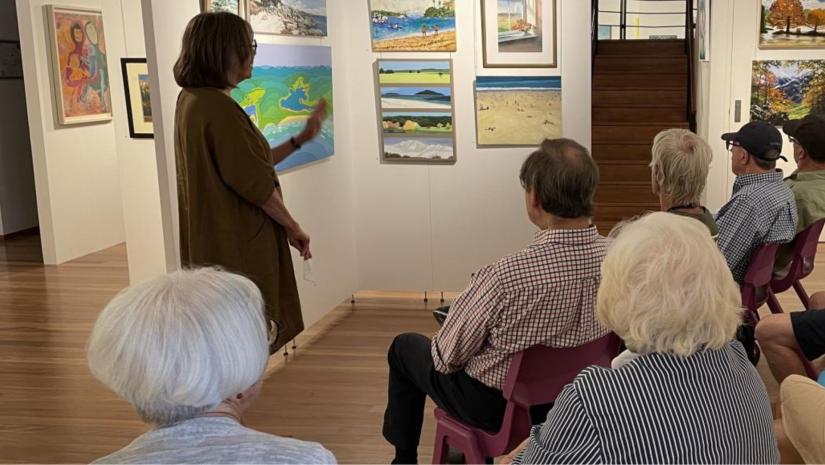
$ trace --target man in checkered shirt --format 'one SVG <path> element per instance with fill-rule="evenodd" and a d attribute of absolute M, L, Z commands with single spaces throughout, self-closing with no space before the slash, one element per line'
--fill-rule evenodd
<path fill-rule="evenodd" d="M 787 161 L 781 154 L 783 139 L 778 129 L 765 122 L 751 122 L 742 127 L 737 133 L 729 133 L 722 136 L 730 150 L 732 171 L 737 175 L 731 200 L 718 211 L 716 218 L 719 229 L 718 244 L 729 265 L 735 280 L 741 285 L 753 254 L 763 243 L 787 243 L 792 241 L 796 234 L 797 212 L 794 194 L 783 181 L 783 172 L 776 168 L 776 161 L 780 158 Z"/>
<path fill-rule="evenodd" d="M 591 224 L 593 194 L 598 180 L 598 169 L 585 148 L 570 139 L 545 140 L 540 149 L 529 156 L 522 166 L 520 177 L 525 192 L 528 218 L 541 229 L 527 248 L 478 271 L 452 307 L 443 326 L 432 340 L 423 335 L 408 333 L 396 337 L 388 352 L 389 368 L 388 404 L 385 414 L 383 435 L 397 450 L 393 463 L 415 463 L 424 415 L 425 400 L 428 395 L 441 408 L 469 425 L 493 431 L 500 429 L 506 403 L 501 393 L 513 354 L 539 344 L 560 347 L 576 347 L 605 335 L 607 331 L 595 318 L 596 293 L 600 283 L 600 266 L 606 252 L 607 241 Z"/>

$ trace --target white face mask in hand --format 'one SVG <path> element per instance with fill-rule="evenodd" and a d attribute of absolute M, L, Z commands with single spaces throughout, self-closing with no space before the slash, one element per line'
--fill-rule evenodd
<path fill-rule="evenodd" d="M 311 259 L 303 261 L 303 280 L 309 283 L 313 286 L 317 286 L 317 281 L 316 281 L 312 271 L 312 263 Z"/>

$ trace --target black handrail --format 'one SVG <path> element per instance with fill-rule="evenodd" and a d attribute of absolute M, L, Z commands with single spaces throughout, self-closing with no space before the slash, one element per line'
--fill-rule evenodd
<path fill-rule="evenodd" d="M 694 0 L 686 0 L 685 40 L 685 44 L 688 63 L 687 102 L 686 104 L 687 118 L 690 130 L 695 132 L 697 128 L 695 101 L 696 71 L 697 67 L 695 61 L 696 57 L 695 48 L 695 24 L 693 12 Z"/>

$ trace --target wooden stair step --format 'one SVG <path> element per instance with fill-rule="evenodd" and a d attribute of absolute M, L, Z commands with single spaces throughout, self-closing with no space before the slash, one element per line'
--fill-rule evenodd
<path fill-rule="evenodd" d="M 607 143 L 594 143 L 592 147 L 592 155 L 597 164 L 601 164 L 607 161 L 620 161 L 649 163 L 651 158 L 652 138 L 646 142 L 635 144 L 624 144 L 620 145 Z"/>
<path fill-rule="evenodd" d="M 592 128 L 592 140 L 594 144 L 610 144 L 614 145 L 633 144 L 649 144 L 651 147 L 653 139 L 661 130 L 672 128 L 687 128 L 689 123 L 652 123 L 650 124 L 614 124 L 606 125 L 594 124 Z"/>
<path fill-rule="evenodd" d="M 651 188 L 649 180 L 648 182 L 619 183 L 620 182 L 600 182 L 596 189 L 594 200 L 595 204 L 624 202 L 636 204 L 641 203 L 658 203 L 658 197 L 653 194 Z"/>
<path fill-rule="evenodd" d="M 594 218 L 599 221 L 621 221 L 633 218 L 644 213 L 655 211 L 659 211 L 660 207 L 658 203 L 651 203 L 647 204 L 619 205 L 606 205 L 596 204 Z"/>
<path fill-rule="evenodd" d="M 625 73 L 621 74 L 595 74 L 593 77 L 593 90 L 637 89 L 641 88 L 654 89 L 686 89 L 687 83 L 687 75 L 678 73 L 674 74 L 664 73 L 649 74 L 645 73 Z"/>
<path fill-rule="evenodd" d="M 598 163 L 600 178 L 600 183 L 605 183 L 625 181 L 636 181 L 643 182 L 650 179 L 650 169 L 647 163 L 617 163 Z"/>
<path fill-rule="evenodd" d="M 599 40 L 597 44 L 597 56 L 614 55 L 686 55 L 685 43 L 685 39 L 677 39 L 673 40 Z"/>
<path fill-rule="evenodd" d="M 644 123 L 654 121 L 664 123 L 686 123 L 688 118 L 686 112 L 681 108 L 653 108 L 638 107 L 634 108 L 594 108 L 592 112 L 593 124 L 602 124 L 624 122 Z"/>
<path fill-rule="evenodd" d="M 686 88 L 678 89 L 654 89 L 643 88 L 639 89 L 611 90 L 594 90 L 592 94 L 592 104 L 594 108 L 611 107 L 677 107 L 685 111 L 687 104 L 687 92 Z"/>
<path fill-rule="evenodd" d="M 594 69 L 596 75 L 607 74 L 638 73 L 656 73 L 664 71 L 668 73 L 676 74 L 677 73 L 687 75 L 688 71 L 688 63 L 687 56 L 632 56 L 611 55 L 601 56 L 597 55 L 595 59 L 595 65 Z"/>

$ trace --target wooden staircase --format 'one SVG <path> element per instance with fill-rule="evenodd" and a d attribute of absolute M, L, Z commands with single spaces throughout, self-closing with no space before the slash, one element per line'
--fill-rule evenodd
<path fill-rule="evenodd" d="M 684 40 L 609 40 L 598 42 L 594 65 L 592 104 L 592 154 L 599 167 L 601 178 L 595 196 L 595 223 L 602 234 L 607 234 L 616 223 L 644 212 L 659 209 L 658 198 L 652 194 L 649 167 L 653 137 L 662 130 L 669 128 L 688 128 L 688 59 Z"/>

